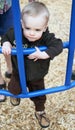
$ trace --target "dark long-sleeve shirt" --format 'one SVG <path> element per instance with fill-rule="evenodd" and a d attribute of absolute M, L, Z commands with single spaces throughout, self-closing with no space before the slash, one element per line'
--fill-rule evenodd
<path fill-rule="evenodd" d="M 46 31 L 45 31 L 40 39 L 34 42 L 27 41 L 29 40 L 25 38 L 23 34 L 22 33 L 23 41 L 23 47 L 27 48 L 31 48 L 36 46 L 38 47 L 43 46 L 47 46 L 47 49 L 44 51 L 51 57 L 47 59 L 42 60 L 44 59 L 40 59 L 34 62 L 34 60 L 28 59 L 27 56 L 24 56 L 24 60 L 25 64 L 26 72 L 27 79 L 28 81 L 35 80 L 42 78 L 48 73 L 48 71 L 50 60 L 51 60 L 56 56 L 60 54 L 62 52 L 63 48 L 62 40 L 61 39 L 57 39 L 54 34 L 55 33 L 49 33 L 48 29 L 48 27 Z M 1 43 L 3 44 L 5 41 L 9 41 L 11 43 L 12 47 L 16 47 L 14 32 L 14 31 L 15 30 L 11 29 L 6 33 L 7 34 L 3 36 L 2 39 Z M 16 56 L 12 56 L 12 60 L 13 70 L 14 70 L 18 73 L 17 61 Z"/>

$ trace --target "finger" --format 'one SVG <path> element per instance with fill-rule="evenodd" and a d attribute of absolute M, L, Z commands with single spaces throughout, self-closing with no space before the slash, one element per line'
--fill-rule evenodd
<path fill-rule="evenodd" d="M 34 62 L 38 60 L 38 58 L 36 58 L 35 57 Z"/>
<path fill-rule="evenodd" d="M 11 50 L 6 51 L 6 49 L 2 49 L 2 53 L 7 55 L 11 54 Z"/>
<path fill-rule="evenodd" d="M 28 56 L 28 59 L 34 59 L 34 57 L 32 56 Z"/>
<path fill-rule="evenodd" d="M 40 51 L 38 47 L 35 46 L 36 51 Z"/>

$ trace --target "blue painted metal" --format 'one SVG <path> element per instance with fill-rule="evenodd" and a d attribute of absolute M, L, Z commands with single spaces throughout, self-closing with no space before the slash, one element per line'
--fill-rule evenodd
<path fill-rule="evenodd" d="M 19 0 L 13 0 L 12 3 L 13 6 L 12 6 L 14 22 L 15 40 L 16 38 L 16 49 L 12 49 L 12 55 L 17 55 L 18 62 L 18 66 L 20 78 L 20 80 L 22 88 L 22 92 L 21 94 L 16 96 L 12 94 L 7 90 L 0 90 L 0 94 L 3 94 L 7 96 L 11 96 L 23 98 L 28 98 L 37 96 L 41 95 L 50 94 L 58 92 L 67 90 L 73 88 L 75 86 L 75 82 L 70 82 L 72 70 L 73 59 L 75 47 L 75 24 L 74 26 L 75 22 L 75 16 L 74 18 L 75 10 L 75 0 L 72 1 L 72 5 L 71 20 L 70 31 L 69 42 L 67 42 L 63 43 L 63 47 L 64 49 L 67 48 L 68 50 L 68 56 L 67 67 L 66 72 L 65 85 L 61 86 L 58 86 L 54 87 L 39 91 L 32 92 L 28 92 L 27 90 L 26 81 L 26 77 L 24 72 L 25 72 L 24 64 L 23 55 L 26 55 L 31 53 L 35 51 L 35 48 L 29 49 L 31 48 L 27 49 L 22 48 L 22 39 L 21 24 L 20 20 L 21 18 L 20 13 Z M 42 51 L 48 48 L 44 46 L 42 47 L 38 48 Z M 2 51 L 0 47 L 0 49 L 0 54 Z"/>
<path fill-rule="evenodd" d="M 37 50 L 34 48 L 26 48 L 28 49 L 23 48 L 22 52 L 23 50 L 23 55 L 27 55 L 32 53 Z M 69 42 L 65 42 L 64 41 L 63 46 L 64 49 L 69 47 Z M 11 53 L 12 55 L 16 55 L 17 54 L 17 50 L 14 48 L 13 48 Z M 43 51 L 47 49 L 47 47 L 46 46 L 42 46 L 38 48 L 42 51 Z M 2 53 L 2 50 L 0 46 L 0 53 Z"/>
<path fill-rule="evenodd" d="M 68 90 L 74 87 L 75 86 L 75 82 L 73 82 L 69 85 L 71 86 L 64 86 L 66 85 L 60 86 L 58 86 L 50 88 L 44 90 L 32 92 L 28 92 L 25 94 L 22 93 L 16 96 L 10 93 L 9 91 L 5 90 L 0 90 L 0 94 L 3 94 L 7 96 L 13 96 L 19 98 L 28 98 L 38 96 L 40 95 L 51 94 L 64 91 Z"/>
<path fill-rule="evenodd" d="M 12 0 L 12 6 L 13 14 L 14 28 L 15 33 L 16 45 L 17 52 L 18 66 L 19 71 L 20 81 L 22 89 L 22 93 L 26 93 L 25 94 L 27 93 L 27 88 L 23 86 L 26 86 L 26 81 L 25 70 L 24 66 L 23 53 L 22 41 L 22 37 L 21 22 L 20 8 L 19 5 L 19 0 Z"/>
<path fill-rule="evenodd" d="M 74 56 L 75 44 L 75 0 L 72 0 L 72 5 L 71 16 L 70 29 L 69 43 L 68 54 L 67 66 L 66 75 L 65 81 L 65 85 L 70 85 L 71 76 L 72 70 L 73 60 Z"/>

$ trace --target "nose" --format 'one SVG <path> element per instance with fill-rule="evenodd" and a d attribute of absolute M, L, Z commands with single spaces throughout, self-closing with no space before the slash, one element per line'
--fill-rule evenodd
<path fill-rule="evenodd" d="M 31 37 L 32 35 L 33 37 L 35 33 L 32 29 L 30 32 Z"/>

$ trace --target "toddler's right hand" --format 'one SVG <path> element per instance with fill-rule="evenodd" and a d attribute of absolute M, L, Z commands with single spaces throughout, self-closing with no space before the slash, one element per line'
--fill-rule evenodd
<path fill-rule="evenodd" d="M 10 42 L 4 42 L 2 48 L 2 53 L 6 55 L 7 55 L 11 54 L 11 50 L 12 46 L 11 46 Z"/>

